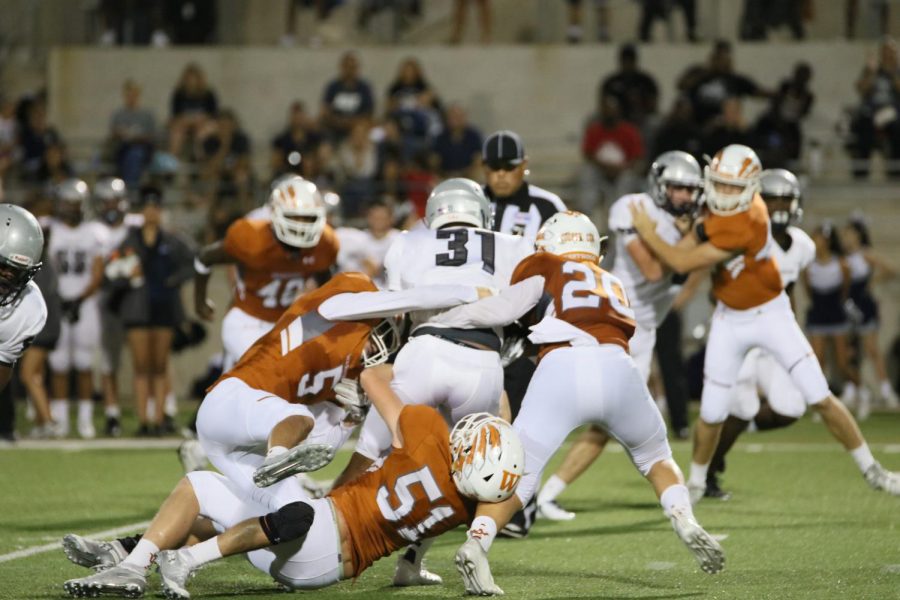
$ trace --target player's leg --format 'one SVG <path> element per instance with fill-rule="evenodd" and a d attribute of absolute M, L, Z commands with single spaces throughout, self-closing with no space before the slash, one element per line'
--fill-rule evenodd
<path fill-rule="evenodd" d="M 172 328 L 164 327 L 151 327 L 149 331 L 149 370 L 151 394 L 156 403 L 155 424 L 160 430 L 163 422 L 165 398 L 169 390 L 168 369 L 173 333 Z"/>
<path fill-rule="evenodd" d="M 256 318 L 249 315 L 240 309 L 232 307 L 226 314 L 222 323 L 222 338 L 225 355 L 223 370 L 228 371 L 259 338 L 270 330 L 273 324 Z"/>
<path fill-rule="evenodd" d="M 879 382 L 879 390 L 881 398 L 887 407 L 892 408 L 900 407 L 900 400 L 889 379 L 883 355 L 878 344 L 878 331 L 876 322 L 874 326 L 866 329 L 860 332 L 861 339 L 864 351 L 872 363 L 877 378 Z"/>
<path fill-rule="evenodd" d="M 133 366 L 133 387 L 135 402 L 135 407 L 140 426 L 138 435 L 146 435 L 150 433 L 150 426 L 147 411 L 148 399 L 150 395 L 150 364 L 149 331 L 146 327 L 130 327 L 127 331 L 127 338 Z"/>
<path fill-rule="evenodd" d="M 68 435 L 70 426 L 69 411 L 69 372 L 73 365 L 72 356 L 72 347 L 73 325 L 65 319 L 61 324 L 60 334 L 55 346 L 48 356 L 48 363 L 50 367 L 51 376 L 50 400 L 49 405 L 52 418 L 56 425 L 56 437 L 64 437 Z"/>
<path fill-rule="evenodd" d="M 94 357 L 100 345 L 100 324 L 97 300 L 95 296 L 83 301 L 79 315 L 79 320 L 73 325 L 72 338 L 73 345 L 72 354 L 73 365 L 78 374 L 77 390 L 78 394 L 78 416 L 77 420 L 79 436 L 88 440 L 97 436 L 93 422 L 93 395 L 94 391 L 93 372 Z"/>
<path fill-rule="evenodd" d="M 20 377 L 35 410 L 35 437 L 53 436 L 55 432 L 55 423 L 51 414 L 49 396 L 44 382 L 48 349 L 36 345 L 27 348 L 23 355 L 20 368 Z"/>
<path fill-rule="evenodd" d="M 102 359 L 101 367 L 104 407 L 106 421 L 105 428 L 106 435 L 117 437 L 121 434 L 121 410 L 119 404 L 118 374 L 125 337 L 124 328 L 121 318 L 106 306 L 101 306 L 101 321 L 102 325 L 101 338 Z"/>
<path fill-rule="evenodd" d="M 595 425 L 589 425 L 575 440 L 555 473 L 545 482 L 537 496 L 537 505 L 538 515 L 549 520 L 570 520 L 574 518 L 575 514 L 565 510 L 556 502 L 556 498 L 574 481 L 592 465 L 602 452 L 609 440 L 609 436 L 600 428 Z"/>

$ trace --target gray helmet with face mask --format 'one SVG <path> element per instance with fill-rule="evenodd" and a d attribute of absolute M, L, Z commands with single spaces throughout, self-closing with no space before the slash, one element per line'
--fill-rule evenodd
<path fill-rule="evenodd" d="M 128 211 L 128 193 L 126 185 L 122 179 L 113 177 L 107 177 L 99 180 L 94 184 L 93 192 L 96 214 L 105 222 L 109 224 L 117 223 Z"/>
<path fill-rule="evenodd" d="M 770 210 L 770 221 L 773 229 L 782 229 L 800 222 L 803 212 L 800 185 L 796 176 L 788 170 L 779 168 L 764 170 L 760 176 L 760 194 L 765 201 L 780 199 L 788 200 L 790 204 L 787 210 Z"/>
<path fill-rule="evenodd" d="M 704 185 L 703 174 L 698 162 L 688 153 L 676 150 L 662 153 L 654 161 L 649 169 L 648 178 L 649 194 L 657 205 L 672 214 L 679 215 L 689 213 L 695 209 Z M 667 190 L 668 186 L 681 186 L 693 189 L 692 202 L 676 208 L 672 203 Z"/>
<path fill-rule="evenodd" d="M 76 178 L 69 178 L 54 186 L 52 190 L 52 196 L 56 203 L 55 210 L 58 217 L 64 221 L 72 223 L 77 223 L 82 219 L 90 197 L 90 192 L 88 186 L 83 180 Z"/>
<path fill-rule="evenodd" d="M 425 215 L 425 221 L 430 229 L 438 229 L 449 224 L 459 224 L 479 228 L 490 229 L 493 221 L 493 216 L 490 204 L 481 186 L 473 180 L 462 178 L 451 178 L 440 183 L 432 191 L 427 201 Z"/>
<path fill-rule="evenodd" d="M 0 275 L 0 306 L 7 306 L 15 301 L 40 268 L 44 244 L 44 236 L 40 225 L 35 217 L 25 209 L 11 204 L 0 204 L 0 267 L 3 271 Z"/>

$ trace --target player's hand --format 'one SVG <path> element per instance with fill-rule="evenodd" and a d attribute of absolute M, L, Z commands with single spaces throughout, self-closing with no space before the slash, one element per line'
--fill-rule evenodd
<path fill-rule="evenodd" d="M 200 318 L 206 321 L 212 321 L 215 311 L 215 305 L 213 301 L 207 298 L 203 299 L 198 299 L 195 303 L 195 311 Z"/>
<path fill-rule="evenodd" d="M 370 406 L 370 402 L 367 396 L 360 386 L 358 381 L 353 379 L 343 378 L 334 388 L 336 400 L 347 412 L 347 420 L 359 423 L 363 421 Z"/>
<path fill-rule="evenodd" d="M 638 202 L 632 202 L 629 206 L 632 218 L 633 225 L 635 229 L 641 237 L 645 237 L 656 229 L 656 223 L 648 214 L 642 203 Z"/>
<path fill-rule="evenodd" d="M 675 220 L 675 225 L 678 230 L 682 236 L 686 235 L 690 231 L 693 224 L 693 218 L 691 214 L 687 214 L 679 216 Z"/>

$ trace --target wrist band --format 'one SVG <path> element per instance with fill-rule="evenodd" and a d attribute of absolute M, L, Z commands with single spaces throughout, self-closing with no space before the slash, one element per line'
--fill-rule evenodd
<path fill-rule="evenodd" d="M 195 257 L 194 262 L 194 268 L 197 273 L 203 275 L 209 275 L 211 271 L 209 267 L 203 263 L 200 259 Z"/>

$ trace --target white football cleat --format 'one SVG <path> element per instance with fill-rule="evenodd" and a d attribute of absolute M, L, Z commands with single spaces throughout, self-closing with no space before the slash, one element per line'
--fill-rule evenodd
<path fill-rule="evenodd" d="M 199 441 L 195 439 L 186 439 L 179 445 L 178 452 L 179 459 L 186 474 L 194 471 L 205 470 L 208 463 L 208 459 Z"/>
<path fill-rule="evenodd" d="M 865 421 L 871 416 L 872 400 L 871 393 L 867 387 L 863 387 L 859 389 L 857 398 L 856 411 L 856 417 L 857 421 Z"/>
<path fill-rule="evenodd" d="M 396 587 L 424 586 L 437 585 L 442 584 L 442 578 L 438 575 L 427 570 L 420 565 L 416 565 L 401 556 L 397 562 L 395 573 L 391 584 Z"/>
<path fill-rule="evenodd" d="M 882 400 L 887 408 L 892 409 L 900 408 L 900 398 L 898 398 L 897 394 L 888 380 L 881 383 L 880 395 Z"/>
<path fill-rule="evenodd" d="M 680 539 L 694 555 L 703 571 L 710 574 L 718 573 L 724 568 L 725 558 L 724 551 L 718 542 L 707 532 L 703 529 L 693 516 L 682 512 L 674 512 L 670 517 L 673 528 Z"/>
<path fill-rule="evenodd" d="M 88 440 L 96 438 L 96 431 L 93 422 L 89 420 L 79 420 L 77 427 L 78 433 L 81 438 Z"/>
<path fill-rule="evenodd" d="M 115 596 L 127 598 L 141 598 L 148 586 L 144 569 L 127 564 L 120 564 L 87 577 L 69 580 L 64 583 L 63 587 L 70 596 L 80 598 L 86 597 L 94 598 L 104 595 Z"/>
<path fill-rule="evenodd" d="M 494 583 L 486 553 L 476 539 L 469 538 L 455 553 L 455 561 L 458 571 L 462 577 L 467 594 L 481 596 L 504 595 L 503 590 Z"/>
<path fill-rule="evenodd" d="M 690 501 L 692 505 L 696 505 L 704 496 L 706 492 L 706 486 L 705 482 L 702 484 L 694 484 L 689 480 L 686 484 L 687 489 L 688 487 Z"/>
<path fill-rule="evenodd" d="M 554 499 L 537 505 L 537 517 L 552 521 L 568 521 L 572 520 L 576 517 L 575 513 L 566 510 L 559 505 Z"/>
<path fill-rule="evenodd" d="M 128 553 L 119 541 L 115 540 L 109 542 L 94 540 L 74 534 L 67 534 L 62 541 L 62 548 L 67 558 L 73 563 L 77 565 L 97 570 L 105 570 L 118 564 L 127 557 Z"/>
<path fill-rule="evenodd" d="M 881 490 L 895 496 L 900 496 L 900 474 L 893 472 L 887 470 L 876 461 L 864 474 L 865 481 L 875 490 Z"/>
<path fill-rule="evenodd" d="M 278 455 L 267 457 L 262 465 L 253 474 L 254 483 L 260 488 L 270 486 L 281 480 L 299 473 L 314 471 L 322 468 L 331 462 L 337 452 L 333 447 L 327 444 L 305 444 L 301 443 L 288 451 Z"/>
<path fill-rule="evenodd" d="M 169 600 L 186 600 L 190 598 L 190 594 L 186 588 L 187 580 L 193 576 L 194 570 L 190 567 L 190 563 L 180 550 L 169 550 L 159 552 L 157 556 L 157 569 L 161 579 L 164 596 Z"/>

